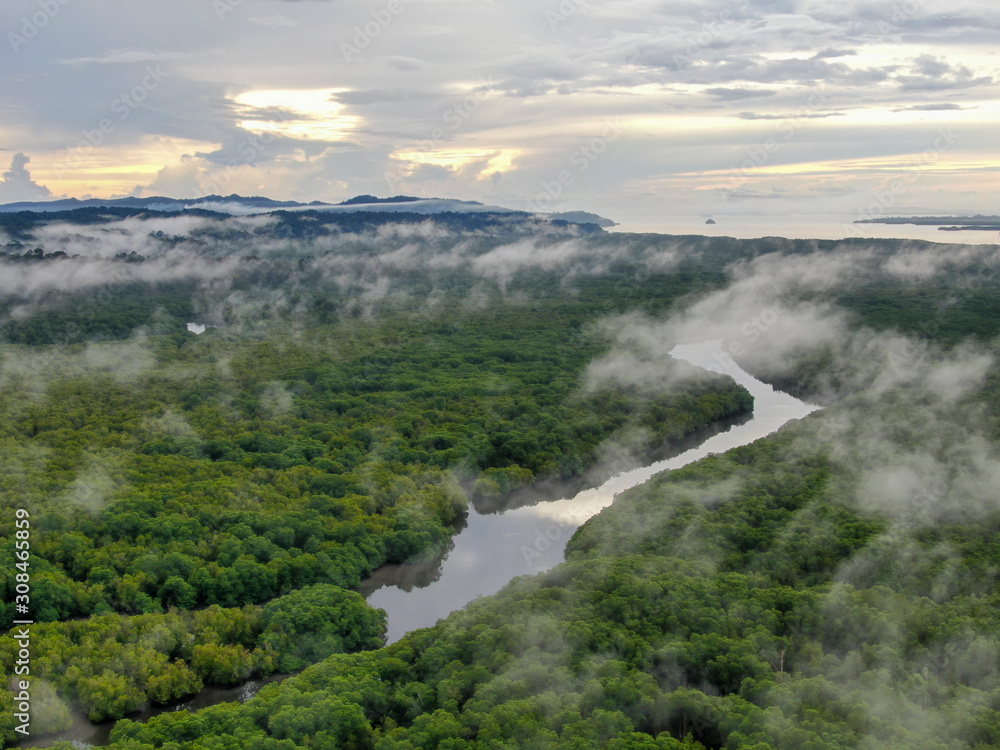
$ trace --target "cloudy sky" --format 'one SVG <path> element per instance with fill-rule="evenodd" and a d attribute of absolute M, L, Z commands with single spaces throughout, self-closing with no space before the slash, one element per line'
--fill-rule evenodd
<path fill-rule="evenodd" d="M 3 0 L 0 12 L 0 202 L 63 196 L 258 194 L 283 199 L 338 201 L 362 193 L 457 197 L 522 208 L 593 210 L 625 221 L 672 215 L 826 213 L 1000 212 L 1000 7 L 988 0 L 683 0 L 169 0 Z"/>

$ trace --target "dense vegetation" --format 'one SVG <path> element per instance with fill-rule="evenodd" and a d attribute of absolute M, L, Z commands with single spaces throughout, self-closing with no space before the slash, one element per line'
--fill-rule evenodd
<path fill-rule="evenodd" d="M 962 252 L 890 242 L 827 243 L 615 236 L 569 236 L 565 227 L 545 227 L 538 238 L 421 226 L 345 237 L 298 218 L 296 231 L 209 227 L 193 239 L 170 239 L 168 250 L 206 261 L 197 275 L 169 280 L 133 269 L 161 268 L 166 240 L 159 236 L 101 267 L 125 269 L 112 284 L 48 298 L 14 289 L 5 297 L 2 409 L 3 497 L 23 499 L 35 518 L 32 576 L 35 632 L 38 700 L 53 728 L 78 704 L 96 718 L 125 716 L 145 699 L 166 703 L 205 685 L 312 665 L 249 702 L 161 715 L 145 724 L 120 721 L 112 748 L 374 748 L 378 750 L 519 748 L 976 749 L 1000 746 L 1000 624 L 997 620 L 1000 519 L 994 487 L 1000 472 L 1000 380 L 992 355 L 1000 321 L 1000 281 L 992 251 Z M 839 402 L 771 437 L 656 478 L 626 493 L 575 533 L 564 563 L 381 649 L 384 619 L 350 590 L 376 566 L 440 551 L 470 492 L 496 495 L 543 477 L 573 477 L 595 461 L 605 441 L 661 444 L 750 405 L 746 393 L 722 378 L 673 379 L 667 361 L 622 356 L 623 347 L 664 346 L 655 326 L 618 338 L 622 312 L 680 321 L 716 294 L 724 311 L 748 287 L 779 296 L 790 311 L 817 311 L 844 326 L 805 336 L 768 370 L 759 344 L 744 361 L 773 380 Z M 747 348 L 762 335 L 791 339 L 795 314 L 750 325 L 739 307 L 731 336 Z M 55 244 L 9 269 L 83 268 L 94 259 L 53 256 Z M 593 362 L 624 362 L 621 382 L 591 382 Z M 852 269 L 843 274 L 776 274 L 798 263 Z M 78 317 L 106 321 L 100 340 L 67 324 Z M 196 337 L 181 327 L 191 314 L 221 326 Z M 695 331 L 722 331 L 715 311 L 689 325 Z M 240 247 L 238 262 L 215 274 L 227 246 Z M 665 385 L 634 378 L 649 360 Z M 889 346 L 903 333 L 911 344 L 900 362 Z M 0 657 L 9 668 L 13 648 L 5 638 Z M 13 548 L 7 546 L 2 570 L 13 570 Z"/>
<path fill-rule="evenodd" d="M 234 685 L 254 675 L 267 675 L 279 671 L 293 671 L 333 654 L 382 646 L 385 628 L 384 612 L 368 607 L 360 595 L 330 584 L 315 584 L 271 601 L 266 606 L 225 609 L 215 605 L 204 609 L 122 617 L 110 613 L 64 623 L 51 623 L 34 627 L 33 671 L 70 703 L 80 705 L 93 722 L 119 717 L 137 711 L 146 701 L 164 705 L 201 690 L 205 684 Z M 51 705 L 36 711 L 35 734 L 56 729 L 69 718 L 68 710 L 54 697 Z M 15 645 L 4 642 L 3 663 L 12 665 L 17 657 Z M 178 589 L 184 585 L 183 578 L 167 579 Z"/>
<path fill-rule="evenodd" d="M 218 706 L 193 716 L 169 715 L 142 725 L 122 722 L 115 731 L 115 748 L 244 746 L 420 748 L 571 747 L 650 748 L 994 748 L 1000 740 L 1000 626 L 996 619 L 995 573 L 987 571 L 985 590 L 975 571 L 964 576 L 956 562 L 973 571 L 997 566 L 997 529 L 940 528 L 938 535 L 967 539 L 964 555 L 942 559 L 939 540 L 917 531 L 886 546 L 888 520 L 859 513 L 848 489 L 837 485 L 845 469 L 819 455 L 797 455 L 794 431 L 708 460 L 629 492 L 573 539 L 568 562 L 544 575 L 515 581 L 502 592 L 380 651 L 330 659 L 243 705 Z M 902 548 L 911 550 L 911 563 L 928 562 L 927 581 L 903 583 L 893 569 Z M 852 580 L 835 580 L 844 563 L 864 550 L 871 558 L 869 572 Z M 948 596 L 924 590 L 950 565 L 956 587 Z M 969 534 L 993 541 L 989 561 Z"/>
<path fill-rule="evenodd" d="M 381 646 L 385 615 L 366 607 L 352 590 L 379 565 L 433 555 L 445 547 L 470 493 L 496 496 L 542 478 L 570 478 L 594 464 L 604 441 L 631 432 L 658 446 L 752 406 L 750 395 L 724 378 L 704 377 L 668 394 L 584 387 L 583 370 L 610 342 L 593 323 L 609 310 L 644 295 L 651 306 L 665 306 L 686 289 L 680 280 L 645 285 L 616 300 L 626 278 L 586 279 L 571 296 L 552 272 L 486 285 L 460 269 L 439 275 L 405 272 L 406 295 L 390 295 L 365 309 L 363 293 L 327 280 L 302 253 L 268 257 L 240 256 L 220 293 L 193 277 L 162 281 L 120 276 L 158 261 L 134 250 L 105 260 L 42 250 L 7 259 L 10 278 L 64 279 L 96 267 L 111 271 L 112 281 L 65 292 L 8 293 L 0 395 L 3 504 L 9 509 L 0 525 L 4 628 L 16 618 L 14 508 L 25 507 L 32 516 L 31 605 L 37 628 L 32 673 L 54 691 L 34 732 L 66 724 L 66 705 L 81 707 L 93 721 L 126 716 L 146 701 L 165 704 L 210 685 L 301 668 L 333 653 Z M 221 306 L 222 325 L 197 336 L 185 329 L 197 310 Z M 10 674 L 18 649 L 5 638 L 0 661 Z"/>

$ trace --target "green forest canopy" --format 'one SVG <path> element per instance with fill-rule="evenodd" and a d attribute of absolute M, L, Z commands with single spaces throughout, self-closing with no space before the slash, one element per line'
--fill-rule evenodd
<path fill-rule="evenodd" d="M 531 238 L 477 234 L 465 238 L 468 257 L 437 263 L 458 240 L 452 235 L 344 241 L 331 251 L 319 230 L 296 218 L 296 233 L 270 228 L 280 247 L 229 235 L 145 240 L 137 255 L 101 260 L 107 268 L 158 268 L 159 252 L 186 252 L 212 266 L 235 254 L 224 275 L 157 280 L 122 271 L 113 283 L 56 294 L 12 292 L 3 297 L 2 492 L 9 509 L 25 503 L 34 518 L 32 577 L 37 673 L 46 702 L 39 722 L 52 730 L 66 724 L 70 705 L 98 720 L 126 716 L 145 700 L 165 703 L 212 684 L 315 665 L 248 702 L 117 725 L 113 747 L 634 748 L 982 748 L 1000 745 L 1000 638 L 995 613 L 1000 517 L 988 503 L 975 514 L 906 513 L 873 503 L 871 456 L 843 452 L 840 426 L 861 418 L 886 430 L 877 446 L 972 474 L 995 452 L 997 393 L 992 372 L 952 404 L 916 382 L 856 394 L 780 434 L 653 480 L 627 494 L 576 533 L 564 564 L 540 576 L 513 581 L 504 591 L 383 649 L 384 618 L 353 590 L 383 562 L 415 559 L 442 549 L 471 492 L 499 493 L 542 477 L 574 477 L 596 460 L 602 442 L 635 433 L 659 445 L 751 406 L 748 394 L 723 378 L 705 377 L 659 393 L 627 385 L 585 388 L 587 366 L 612 348 L 615 334 L 600 321 L 631 310 L 664 318 L 725 287 L 761 257 L 829 256 L 866 248 L 850 244 L 606 235 L 573 238 L 545 229 L 535 264 L 510 250 Z M 976 260 L 941 264 L 931 275 L 872 273 L 848 286 L 797 290 L 800 300 L 836 306 L 855 331 L 908 333 L 947 354 L 972 344 L 990 352 L 1000 319 L 998 283 Z M 792 360 L 779 379 L 807 392 L 844 367 L 843 352 L 820 349 Z M 16 272 L 66 274 L 98 261 L 43 252 L 5 261 Z M 913 248 L 881 241 L 875 258 L 904 258 Z M 201 314 L 219 324 L 196 338 L 184 326 Z M 500 249 L 513 271 L 495 274 L 487 261 Z M 956 439 L 936 442 L 918 427 L 932 415 L 934 430 Z M 0 655 L 10 670 L 13 643 L 5 637 Z M 413 244 L 416 263 L 402 264 L 399 253 Z M 931 498 L 936 509 L 955 493 L 947 488 Z M 14 547 L 6 545 L 4 571 L 13 571 Z M 564 260 L 545 261 L 544 249 L 556 246 Z"/>

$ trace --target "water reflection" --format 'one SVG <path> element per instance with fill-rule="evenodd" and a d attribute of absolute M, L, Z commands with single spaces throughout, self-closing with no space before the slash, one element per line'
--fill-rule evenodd
<path fill-rule="evenodd" d="M 790 420 L 800 418 L 817 409 L 757 380 L 724 358 L 717 343 L 677 346 L 670 354 L 707 369 L 725 372 L 749 390 L 755 398 L 754 415 L 723 422 L 700 433 L 674 455 L 593 483 L 598 487 L 577 491 L 600 474 L 600 468 L 576 484 L 541 483 L 497 502 L 483 501 L 455 526 L 457 532 L 446 551 L 422 564 L 383 566 L 362 584 L 361 591 L 372 605 L 388 610 L 390 643 L 412 629 L 428 626 L 479 597 L 496 593 L 514 577 L 543 572 L 562 562 L 566 544 L 578 527 L 610 504 L 616 494 L 644 482 L 660 471 L 675 469 L 713 453 L 721 453 L 769 434 Z M 286 678 L 283 674 L 229 688 L 207 688 L 187 701 L 167 707 L 149 708 L 128 718 L 143 721 L 166 711 L 196 710 L 219 703 L 250 700 L 264 685 Z M 59 734 L 25 741 L 18 746 L 45 748 L 60 740 L 71 740 L 80 747 L 107 745 L 114 722 L 94 726 L 79 712 L 71 729 Z"/>
<path fill-rule="evenodd" d="M 550 502 L 528 495 L 513 501 L 518 506 L 505 510 L 493 507 L 471 509 L 465 529 L 453 539 L 450 551 L 424 564 L 386 566 L 365 583 L 362 591 L 371 605 L 388 611 L 390 643 L 412 629 L 428 626 L 479 597 L 495 593 L 514 577 L 543 572 L 562 562 L 566 543 L 578 527 L 610 504 L 617 493 L 644 482 L 661 471 L 675 469 L 714 453 L 720 453 L 770 434 L 790 420 L 803 417 L 817 409 L 756 379 L 722 356 L 718 342 L 676 347 L 670 355 L 708 369 L 725 372 L 750 391 L 755 399 L 754 417 L 711 436 L 699 445 L 674 456 L 616 475 L 598 486 Z"/>
<path fill-rule="evenodd" d="M 613 466 L 598 466 L 591 469 L 581 478 L 566 481 L 558 480 L 541 481 L 498 498 L 472 495 L 472 513 L 459 519 L 454 525 L 455 532 L 446 549 L 427 560 L 410 564 L 390 564 L 382 566 L 362 582 L 358 591 L 371 602 L 371 595 L 383 587 L 394 587 L 408 593 L 416 589 L 425 588 L 441 578 L 445 562 L 455 550 L 455 542 L 479 516 L 498 521 L 501 516 L 518 517 L 510 514 L 517 509 L 544 503 L 553 504 L 552 498 L 575 497 L 594 487 L 600 487 L 621 473 L 620 462 L 615 462 Z M 672 457 L 699 446 L 709 437 L 750 421 L 753 415 L 743 414 L 722 420 L 680 441 L 670 447 L 652 451 L 640 462 L 629 468 L 636 468 Z"/>

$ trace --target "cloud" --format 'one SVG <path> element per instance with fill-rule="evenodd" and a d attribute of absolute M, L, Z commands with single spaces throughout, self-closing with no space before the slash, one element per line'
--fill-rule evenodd
<path fill-rule="evenodd" d="M 419 59 L 412 57 L 394 55 L 387 58 L 387 62 L 393 70 L 403 71 L 417 71 L 427 67 L 425 62 Z"/>
<path fill-rule="evenodd" d="M 3 178 L 0 182 L 0 203 L 44 200 L 53 196 L 50 189 L 33 181 L 27 168 L 30 158 L 23 153 L 17 152 L 13 157 L 9 171 L 3 173 Z"/>
<path fill-rule="evenodd" d="M 674 385 L 678 375 L 667 353 L 678 343 L 718 338 L 746 369 L 769 380 L 814 385 L 828 408 L 784 428 L 783 437 L 771 445 L 790 461 L 819 457 L 832 468 L 825 496 L 799 511 L 789 529 L 817 529 L 829 508 L 844 503 L 884 522 L 887 531 L 842 563 L 834 579 L 862 588 L 890 584 L 939 601 L 989 588 L 972 565 L 948 544 L 948 524 L 990 529 L 1000 514 L 1000 450 L 995 439 L 997 415 L 982 396 L 993 390 L 998 364 L 994 346 L 966 343 L 946 349 L 929 339 L 872 330 L 859 325 L 830 301 L 840 290 L 857 289 L 860 280 L 883 277 L 930 282 L 943 273 L 962 268 L 971 278 L 1000 272 L 1000 248 L 983 246 L 959 248 L 955 258 L 930 244 L 888 251 L 885 246 L 846 245 L 774 253 L 727 266 L 730 281 L 724 288 L 690 300 L 661 320 L 633 313 L 606 319 L 603 330 L 615 341 L 608 352 L 589 366 L 589 387 L 616 384 L 654 390 Z M 644 516 L 630 510 L 627 499 L 607 511 L 617 527 L 642 539 Z M 701 543 L 696 525 L 678 529 L 675 537 L 692 542 L 682 549 L 686 558 L 715 561 L 715 551 Z M 716 506 L 737 495 L 738 487 L 698 482 L 695 498 L 708 496 Z M 668 497 L 688 498 L 686 487 L 671 482 Z M 938 529 L 930 544 L 927 535 L 914 536 L 914 530 Z M 813 375 L 805 378 L 799 364 L 811 360 Z M 617 535 L 609 544 L 623 544 Z"/>
<path fill-rule="evenodd" d="M 204 0 L 177 0 L 168 7 L 129 8 L 94 0 L 78 25 L 55 19 L 14 60 L 11 75 L 0 81 L 5 143 L 33 156 L 34 169 L 54 192 L 122 194 L 180 167 L 185 154 L 218 165 L 257 164 L 231 180 L 235 190 L 335 202 L 362 192 L 438 194 L 523 206 L 564 168 L 571 153 L 610 118 L 619 118 L 627 135 L 564 194 L 565 208 L 599 211 L 612 200 L 629 214 L 712 211 L 719 196 L 709 178 L 673 180 L 677 172 L 708 172 L 732 166 L 732 156 L 760 143 L 749 124 L 808 109 L 793 140 L 802 147 L 783 151 L 790 164 L 809 165 L 821 154 L 832 163 L 896 155 L 899 143 L 887 132 L 915 122 L 912 112 L 961 114 L 960 110 L 919 109 L 934 92 L 956 92 L 956 104 L 983 112 L 997 98 L 995 66 L 988 61 L 998 13 L 985 2 L 963 2 L 944 11 L 927 8 L 894 22 L 894 2 L 683 2 L 578 3 L 554 29 L 545 15 L 553 8 L 520 0 L 503 3 L 407 3 L 350 64 L 330 67 L 330 57 L 385 5 L 294 1 L 235 7 L 222 24 Z M 259 108 L 252 128 L 234 99 L 250 91 L 299 92 L 337 89 L 344 116 L 356 125 L 342 137 L 322 136 L 316 122 L 302 120 L 250 160 L 241 156 L 240 147 L 287 117 L 288 108 Z M 503 182 L 464 169 L 421 170 L 388 187 L 393 155 L 429 142 L 439 168 L 453 152 L 521 153 L 503 172 Z M 106 118 L 116 118 L 112 105 L 142 82 L 146 65 L 160 63 L 170 76 L 96 148 L 67 163 L 66 155 Z M 950 180 L 967 182 L 971 210 L 986 210 L 996 185 L 981 170 L 965 165 L 960 172 L 926 174 L 922 182 L 943 201 L 954 194 Z M 989 160 L 989 119 L 971 119 L 962 124 L 968 165 Z M 482 80 L 493 79 L 500 95 L 452 124 L 442 119 Z M 870 190 L 863 175 L 841 166 L 828 175 L 863 196 Z M 792 187 L 796 200 L 826 212 L 830 203 Z M 844 113 L 836 128 L 811 127 L 828 112 Z M 819 112 L 808 106 L 810 93 L 822 89 L 830 97 Z M 52 163 L 64 165 L 58 182 L 50 178 Z"/>
<path fill-rule="evenodd" d="M 109 375 L 121 383 L 132 382 L 157 366 L 156 356 L 146 344 L 143 336 L 137 336 L 130 340 L 118 342 L 88 343 L 82 352 L 74 352 L 67 349 L 41 349 L 17 347 L 7 345 L 3 347 L 3 356 L 0 362 L 0 383 L 7 384 L 12 379 L 20 383 L 29 391 L 43 391 L 51 379 L 100 374 Z"/>
<path fill-rule="evenodd" d="M 965 65 L 951 63 L 944 59 L 928 54 L 922 54 L 913 61 L 908 74 L 895 77 L 903 91 L 932 91 L 962 89 L 993 84 L 992 76 L 977 76 Z"/>
<path fill-rule="evenodd" d="M 784 382 L 795 376 L 802 364 L 824 358 L 828 364 L 810 385 L 818 403 L 831 403 L 861 391 L 879 393 L 922 380 L 940 387 L 942 393 L 949 393 L 959 371 L 927 369 L 938 355 L 925 345 L 895 333 L 856 330 L 845 311 L 834 304 L 835 295 L 874 277 L 887 276 L 910 281 L 925 281 L 947 269 L 962 268 L 994 273 L 1000 268 L 1000 250 L 989 246 L 958 246 L 945 255 L 933 244 L 886 253 L 875 247 L 845 245 L 830 251 L 794 254 L 775 252 L 729 266 L 730 283 L 723 289 L 693 300 L 666 320 L 630 315 L 608 321 L 618 343 L 608 356 L 618 361 L 600 365 L 610 370 L 642 372 L 642 361 L 655 362 L 675 345 L 716 339 L 741 366 L 764 380 Z M 983 360 L 970 354 L 965 362 L 966 372 L 981 374 Z"/>
<path fill-rule="evenodd" d="M 364 106 L 368 105 L 403 102 L 424 99 L 438 98 L 441 94 L 434 94 L 417 90 L 397 88 L 393 89 L 380 89 L 345 91 L 334 94 L 335 99 L 344 104 Z"/>
<path fill-rule="evenodd" d="M 115 492 L 119 490 L 119 486 L 111 476 L 101 462 L 91 457 L 90 465 L 85 469 L 66 487 L 65 494 L 66 499 L 71 505 L 82 509 L 94 515 L 104 509 Z"/>
<path fill-rule="evenodd" d="M 715 97 L 729 101 L 766 96 L 773 96 L 778 92 L 771 90 L 762 90 L 742 88 L 730 88 L 716 87 L 705 89 L 705 92 Z"/>
<path fill-rule="evenodd" d="M 968 108 L 954 103 L 939 103 L 935 104 L 920 104 L 909 106 L 897 111 L 923 111 L 927 112 L 936 111 L 962 111 Z"/>
<path fill-rule="evenodd" d="M 843 116 L 847 113 L 841 112 L 792 113 L 772 114 L 766 114 L 750 112 L 741 112 L 737 115 L 740 119 L 749 120 L 775 120 L 793 122 L 804 119 L 823 119 L 831 117 L 836 117 Z"/>
<path fill-rule="evenodd" d="M 253 24 L 263 27 L 273 29 L 292 28 L 300 25 L 296 21 L 281 14 L 263 17 L 251 17 L 247 20 Z"/>
<path fill-rule="evenodd" d="M 141 189 L 143 194 L 148 194 L 152 196 L 160 196 L 182 198 L 203 194 L 202 185 L 202 179 L 204 171 L 192 157 L 188 156 L 178 164 L 165 166 L 159 170 L 154 180 Z"/>
<path fill-rule="evenodd" d="M 598 328 L 606 335 L 613 337 L 615 342 L 613 349 L 604 356 L 592 362 L 585 373 L 584 387 L 587 392 L 597 391 L 611 387 L 624 387 L 646 393 L 667 393 L 682 384 L 704 381 L 713 377 L 704 370 L 670 356 L 667 352 L 673 349 L 667 329 L 649 324 L 643 317 L 635 314 L 628 314 L 604 321 Z"/>
<path fill-rule="evenodd" d="M 856 50 L 848 49 L 834 49 L 830 48 L 816 53 L 811 59 L 826 59 L 850 56 L 854 56 L 858 54 Z"/>
<path fill-rule="evenodd" d="M 125 48 L 110 51 L 100 56 L 56 60 L 57 63 L 77 68 L 88 65 L 132 64 L 139 63 L 173 61 L 194 57 L 190 54 L 168 51 L 158 51 L 133 48 Z"/>
<path fill-rule="evenodd" d="M 974 398 L 997 365 L 993 354 L 968 344 L 946 353 L 929 342 L 901 340 L 907 350 L 921 355 L 908 360 L 888 358 L 879 346 L 840 346 L 837 356 L 874 356 L 875 360 L 857 368 L 871 370 L 870 386 L 832 407 L 821 418 L 802 425 L 796 430 L 796 443 L 800 449 L 824 452 L 852 482 L 857 504 L 863 511 L 891 519 L 896 528 L 957 523 L 973 523 L 1000 510 L 994 487 L 1000 478 L 1000 452 L 991 438 L 992 422 L 978 398 Z M 871 343 L 886 344 L 888 339 L 870 338 Z M 836 365 L 845 370 L 852 366 L 843 360 Z"/>

